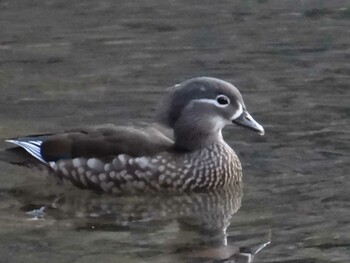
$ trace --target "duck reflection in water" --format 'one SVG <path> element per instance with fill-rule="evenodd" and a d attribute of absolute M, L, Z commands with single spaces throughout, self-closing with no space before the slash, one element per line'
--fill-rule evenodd
<path fill-rule="evenodd" d="M 26 207 L 35 208 L 45 207 L 45 215 L 59 219 L 63 216 L 80 219 L 74 221 L 74 229 L 81 231 L 106 231 L 127 232 L 132 236 L 131 240 L 140 240 L 140 233 L 153 233 L 165 228 L 169 229 L 169 224 L 176 222 L 178 228 L 175 234 L 164 238 L 171 240 L 169 247 L 162 242 L 162 247 L 154 250 L 166 251 L 179 262 L 253 262 L 253 257 L 271 242 L 260 234 L 251 241 L 245 239 L 244 244 L 252 244 L 244 247 L 238 247 L 233 244 L 234 236 L 227 235 L 227 229 L 230 225 L 232 217 L 240 208 L 243 194 L 242 183 L 225 188 L 207 192 L 195 192 L 183 194 L 166 194 L 135 196 L 122 196 L 118 197 L 84 192 L 83 196 L 79 193 L 68 191 L 52 202 L 52 193 L 50 193 L 49 201 L 43 203 L 44 197 L 32 196 L 35 191 L 31 190 L 27 193 L 22 192 L 20 196 L 26 196 L 24 202 Z M 260 244 L 255 243 L 258 240 L 264 239 Z M 27 200 L 32 200 L 30 205 Z M 148 248 L 153 245 L 147 244 Z"/>

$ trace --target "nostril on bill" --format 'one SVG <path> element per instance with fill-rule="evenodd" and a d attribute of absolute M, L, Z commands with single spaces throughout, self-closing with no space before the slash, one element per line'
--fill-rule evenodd
<path fill-rule="evenodd" d="M 249 121 L 253 120 L 252 119 L 252 117 L 248 115 L 244 116 L 245 119 Z"/>

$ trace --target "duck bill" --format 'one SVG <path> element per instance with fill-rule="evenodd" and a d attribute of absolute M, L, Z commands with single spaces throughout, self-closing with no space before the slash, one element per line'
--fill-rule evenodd
<path fill-rule="evenodd" d="M 248 112 L 244 110 L 240 116 L 233 120 L 232 121 L 233 123 L 247 128 L 257 132 L 261 135 L 265 135 L 265 131 L 263 127 L 257 122 L 256 122 Z"/>

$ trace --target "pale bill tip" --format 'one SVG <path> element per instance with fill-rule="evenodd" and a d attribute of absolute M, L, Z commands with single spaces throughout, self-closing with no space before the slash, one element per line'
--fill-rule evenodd
<path fill-rule="evenodd" d="M 264 129 L 260 131 L 259 130 L 259 135 L 264 136 L 265 134 L 265 130 Z"/>
<path fill-rule="evenodd" d="M 259 132 L 258 130 L 259 135 L 264 136 L 265 135 L 265 131 L 263 127 L 260 125 L 258 125 Z"/>

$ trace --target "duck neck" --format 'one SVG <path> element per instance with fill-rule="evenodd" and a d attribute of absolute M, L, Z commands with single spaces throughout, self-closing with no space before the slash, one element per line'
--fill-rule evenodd
<path fill-rule="evenodd" d="M 223 142 L 223 136 L 222 138 L 221 128 L 217 129 L 211 129 L 213 128 L 208 126 L 206 130 L 202 125 L 200 130 L 195 122 L 193 124 L 179 125 L 174 128 L 175 148 L 181 150 L 189 151 L 193 151 L 202 148 L 204 148 L 212 144 L 219 142 Z"/>

